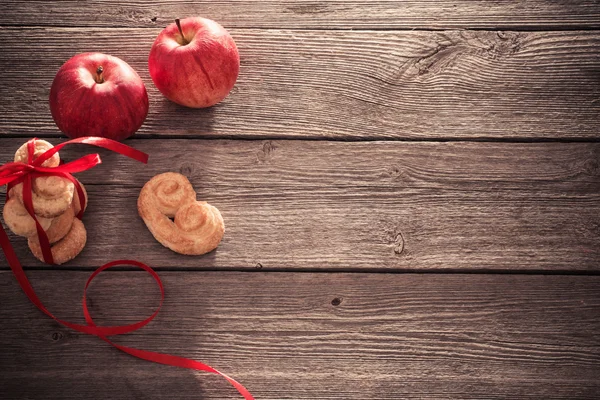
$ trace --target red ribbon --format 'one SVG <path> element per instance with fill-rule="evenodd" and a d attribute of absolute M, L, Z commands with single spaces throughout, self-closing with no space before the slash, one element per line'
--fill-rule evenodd
<path fill-rule="evenodd" d="M 11 269 L 23 291 L 35 306 L 58 323 L 79 332 L 96 336 L 120 350 L 137 358 L 161 364 L 213 373 L 224 377 L 247 400 L 255 400 L 248 390 L 232 378 L 209 366 L 194 360 L 181 357 L 123 346 L 110 341 L 107 336 L 123 334 L 135 331 L 145 326 L 155 318 L 161 309 L 164 299 L 164 288 L 162 282 L 156 272 L 146 264 L 133 260 L 117 260 L 106 264 L 97 269 L 89 278 L 84 288 L 82 304 L 83 312 L 87 325 L 81 325 L 58 319 L 41 302 L 30 283 L 23 269 L 4 229 L 0 229 L 0 245 Z M 152 276 L 159 287 L 161 294 L 160 305 L 151 316 L 134 324 L 119 326 L 96 326 L 88 310 L 86 298 L 87 290 L 93 279 L 103 271 L 120 265 L 129 265 L 142 269 Z M 88 144 L 105 148 L 144 163 L 148 162 L 148 155 L 130 147 L 109 139 L 93 137 L 84 137 L 65 142 L 53 147 L 34 160 L 35 138 L 28 142 L 28 163 L 10 162 L 0 167 L 0 186 L 7 184 L 7 197 L 11 187 L 23 181 L 23 199 L 27 210 L 35 220 L 45 261 L 53 261 L 47 236 L 35 216 L 32 199 L 31 186 L 32 179 L 39 176 L 62 176 L 74 182 L 78 191 L 81 207 L 78 219 L 82 216 L 85 205 L 85 199 L 81 188 L 77 181 L 71 174 L 87 170 L 102 162 L 98 154 L 87 155 L 77 160 L 52 168 L 42 167 L 41 165 L 67 144 L 76 143 Z"/>

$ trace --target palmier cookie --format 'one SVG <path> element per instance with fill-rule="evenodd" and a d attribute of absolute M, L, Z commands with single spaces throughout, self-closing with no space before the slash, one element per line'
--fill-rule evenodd
<path fill-rule="evenodd" d="M 11 197 L 6 202 L 3 209 L 3 217 L 9 229 L 17 235 L 27 237 L 34 235 L 37 233 L 36 225 L 34 219 L 29 214 L 26 209 L 15 197 Z M 40 224 L 45 231 L 49 229 L 53 220 L 48 218 L 38 217 L 37 218 Z"/>
<path fill-rule="evenodd" d="M 62 214 L 70 207 L 73 200 L 74 186 L 72 182 L 65 178 L 57 176 L 44 176 L 33 179 L 32 196 L 34 211 L 36 215 L 47 218 L 53 218 Z M 15 196 L 24 205 L 23 196 L 23 183 L 19 183 L 11 189 L 11 195 Z"/>
<path fill-rule="evenodd" d="M 146 183 L 142 190 L 138 199 L 138 211 L 153 236 L 164 246 L 180 254 L 193 255 L 200 255 L 214 250 L 220 242 L 224 233 L 224 222 L 219 210 L 205 202 L 195 201 L 196 194 L 187 178 L 181 174 L 173 173 L 165 173 L 156 176 Z M 174 217 L 174 222 L 169 218 Z"/>
<path fill-rule="evenodd" d="M 75 218 L 68 234 L 62 239 L 51 246 L 51 250 L 55 265 L 56 264 L 62 264 L 75 258 L 83 249 L 86 243 L 87 237 L 87 233 L 83 223 L 79 219 Z M 30 249 L 36 258 L 43 262 L 44 262 L 42 251 L 38 241 L 33 238 L 29 238 L 28 243 Z"/>
<path fill-rule="evenodd" d="M 37 139 L 34 144 L 35 148 L 34 153 L 34 160 L 40 156 L 48 150 L 54 147 L 53 145 L 46 141 Z M 28 163 L 28 145 L 29 144 L 25 143 L 17 150 L 14 157 L 14 161 L 17 162 Z M 50 158 L 43 163 L 42 166 L 47 167 L 57 167 L 60 163 L 60 158 L 58 152 Z"/>

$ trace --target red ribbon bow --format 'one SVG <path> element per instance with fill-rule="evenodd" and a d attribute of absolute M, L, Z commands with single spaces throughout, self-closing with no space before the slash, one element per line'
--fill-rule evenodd
<path fill-rule="evenodd" d="M 84 288 L 82 307 L 87 325 L 78 325 L 56 318 L 41 302 L 30 283 L 23 269 L 4 229 L 0 229 L 0 245 L 11 269 L 22 289 L 33 304 L 44 313 L 59 323 L 76 331 L 96 336 L 120 350 L 135 357 L 156 363 L 213 373 L 221 376 L 234 386 L 246 400 L 255 400 L 248 390 L 235 380 L 215 369 L 197 361 L 185 358 L 123 346 L 110 341 L 107 336 L 129 333 L 144 327 L 156 317 L 162 306 L 164 298 L 164 288 L 162 282 L 156 272 L 146 264 L 133 260 L 117 260 L 106 264 L 97 269 L 89 278 Z M 144 320 L 130 325 L 101 327 L 95 324 L 87 308 L 86 292 L 93 279 L 104 270 L 121 265 L 129 265 L 142 269 L 151 275 L 158 285 L 161 293 L 160 305 L 151 316 Z M 65 142 L 53 147 L 34 160 L 35 138 L 27 143 L 28 163 L 12 162 L 0 166 L 0 186 L 7 185 L 7 199 L 12 186 L 23 182 L 23 200 L 25 208 L 35 221 L 44 259 L 49 264 L 54 264 L 49 242 L 45 232 L 35 216 L 32 197 L 32 179 L 41 176 L 61 176 L 73 182 L 78 193 L 81 209 L 77 217 L 81 219 L 85 205 L 85 197 L 79 183 L 71 174 L 87 170 L 101 163 L 100 155 L 96 154 L 89 154 L 77 160 L 50 168 L 41 165 L 66 145 L 76 143 L 93 145 L 107 149 L 144 163 L 148 162 L 148 155 L 142 152 L 120 143 L 109 139 L 94 137 L 84 137 Z"/>
<path fill-rule="evenodd" d="M 0 167 L 0 186 L 7 184 L 7 200 L 11 188 L 22 182 L 23 186 L 23 202 L 26 209 L 35 222 L 44 261 L 49 264 L 54 264 L 51 248 L 47 235 L 35 215 L 32 196 L 32 183 L 34 178 L 42 176 L 60 176 L 73 182 L 79 198 L 81 209 L 76 218 L 82 219 L 85 207 L 85 198 L 84 193 L 79 183 L 71 174 L 90 169 L 101 163 L 100 154 L 90 154 L 71 162 L 54 167 L 42 167 L 43 163 L 48 160 L 66 145 L 78 143 L 92 145 L 105 148 L 144 163 L 148 162 L 148 155 L 142 152 L 120 143 L 109 139 L 94 137 L 83 137 L 62 143 L 48 150 L 38 157 L 34 159 L 36 137 L 27 142 L 28 163 L 10 162 Z"/>

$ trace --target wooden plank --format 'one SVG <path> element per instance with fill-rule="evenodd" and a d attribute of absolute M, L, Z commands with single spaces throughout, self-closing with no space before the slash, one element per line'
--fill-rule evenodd
<path fill-rule="evenodd" d="M 177 18 L 195 15 L 201 15 L 219 21 L 227 27 L 248 28 L 356 29 L 445 29 L 449 28 L 508 29 L 555 29 L 600 28 L 600 5 L 594 0 L 564 0 L 560 1 L 532 0 L 525 2 L 514 0 L 453 0 L 422 0 L 418 1 L 372 0 L 338 0 L 316 1 L 312 0 L 256 1 L 249 0 L 227 1 L 188 1 L 180 0 L 158 1 L 61 1 L 57 2 L 8 0 L 0 3 L 0 25 L 31 25 L 103 27 L 150 27 L 163 26 Z"/>
<path fill-rule="evenodd" d="M 598 72 L 600 68 L 600 33 L 593 31 L 559 32 L 487 32 L 483 31 L 409 32 L 364 32 L 264 30 L 231 30 L 241 50 L 242 65 L 240 78 L 230 97 L 215 107 L 201 111 L 179 107 L 163 98 L 151 82 L 147 70 L 147 57 L 152 43 L 160 29 L 35 29 L 1 28 L 0 33 L 0 113 L 0 135 L 59 135 L 48 108 L 48 94 L 54 75 L 63 62 L 76 53 L 88 51 L 101 51 L 123 58 L 138 71 L 146 83 L 150 97 L 150 113 L 139 133 L 143 135 L 254 138 L 312 138 L 475 139 L 599 139 L 600 89 Z"/>
<path fill-rule="evenodd" d="M 416 274 L 232 273 L 162 272 L 167 294 L 164 309 L 150 325 L 132 334 L 115 338 L 120 344 L 185 356 L 204 361 L 241 381 L 259 399 L 482 399 L 526 398 L 531 399 L 597 399 L 600 389 L 600 297 L 598 276 L 469 275 Z M 220 377 L 142 362 L 115 350 L 94 337 L 74 333 L 53 322 L 28 302 L 9 271 L 0 273 L 0 302 L 3 306 L 0 321 L 0 381 L 4 399 L 73 399 L 96 398 L 127 399 L 240 399 Z M 91 288 L 88 302 L 96 322 L 102 325 L 130 323 L 150 315 L 159 298 L 151 278 L 136 272 L 114 272 L 101 275 Z M 83 323 L 81 312 L 81 289 L 89 273 L 69 271 L 38 271 L 29 273 L 34 286 L 50 310 L 62 318 Z"/>
<path fill-rule="evenodd" d="M 436 143 L 378 142 L 171 140 L 128 140 L 132 146 L 152 154 L 149 165 L 138 164 L 115 154 L 102 153 L 104 164 L 79 176 L 90 192 L 90 208 L 84 219 L 89 232 L 87 249 L 70 265 L 76 267 L 94 267 L 113 259 L 138 258 L 157 267 L 314 270 L 319 268 L 342 270 L 461 270 L 598 271 L 600 263 L 600 143 L 474 143 L 454 142 Z M 226 225 L 225 237 L 218 250 L 202 258 L 176 255 L 155 241 L 137 214 L 136 202 L 141 186 L 154 175 L 166 171 L 179 171 L 190 178 L 200 198 L 217 206 L 223 213 Z M 9 160 L 22 139 L 0 139 L 0 160 Z M 19 254 L 26 265 L 41 266 L 28 252 L 24 239 L 14 238 Z M 94 149 L 81 147 L 63 152 L 64 159 L 72 160 Z M 6 261 L 0 258 L 0 266 L 6 268 Z"/>

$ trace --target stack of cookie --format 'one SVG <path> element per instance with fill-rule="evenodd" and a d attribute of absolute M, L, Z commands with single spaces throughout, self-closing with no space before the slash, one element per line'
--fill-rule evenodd
<path fill-rule="evenodd" d="M 55 264 L 62 264 L 76 257 L 84 248 L 87 237 L 86 230 L 83 224 L 76 216 L 81 210 L 81 203 L 74 184 L 68 179 L 57 176 L 43 176 L 32 179 L 32 192 L 33 206 L 36 217 L 48 237 L 51 247 L 52 254 Z M 23 182 L 14 186 L 9 193 L 9 198 L 5 204 L 3 211 L 3 216 L 7 226 L 14 234 L 28 238 L 28 245 L 34 256 L 43 262 L 44 260 L 38 237 L 35 221 L 29 214 L 24 206 L 23 199 Z M 34 158 L 38 157 L 54 146 L 43 140 L 36 140 Z M 27 163 L 27 144 L 25 144 L 16 151 L 14 161 Z M 49 159 L 43 163 L 43 167 L 57 167 L 60 163 L 60 158 L 57 152 Z M 85 196 L 85 204 L 87 204 L 87 194 L 84 187 L 80 184 Z"/>

